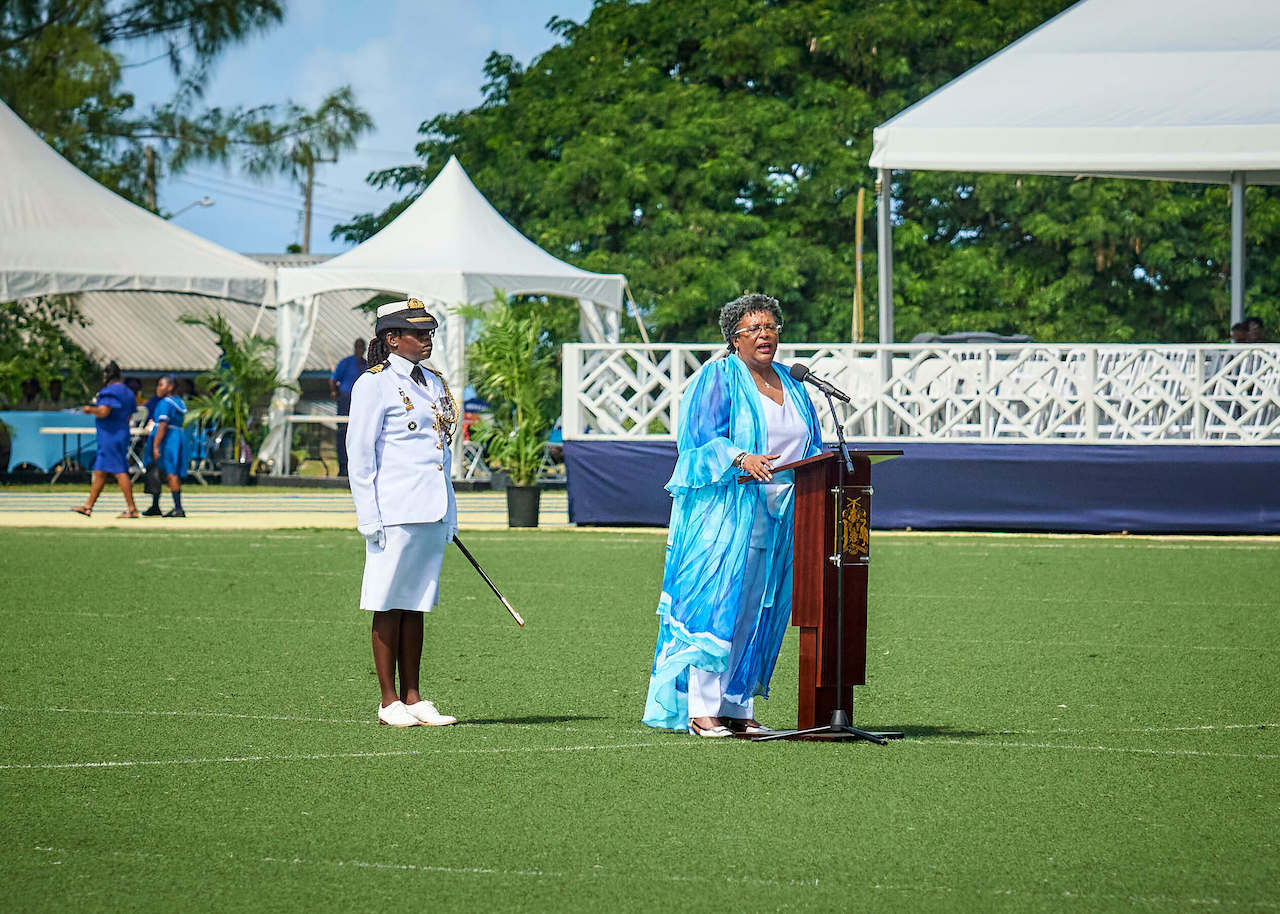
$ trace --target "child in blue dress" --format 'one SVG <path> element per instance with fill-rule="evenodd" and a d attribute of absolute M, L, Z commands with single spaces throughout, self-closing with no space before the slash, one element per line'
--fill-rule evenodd
<path fill-rule="evenodd" d="M 144 464 L 149 468 L 155 464 L 167 482 L 173 501 L 173 508 L 166 514 L 160 510 L 160 491 L 152 491 L 153 503 L 143 514 L 149 516 L 185 517 L 181 499 L 181 480 L 185 476 L 189 458 L 184 426 L 187 408 L 182 397 L 175 392 L 176 380 L 170 373 L 158 379 L 156 390 L 157 401 L 153 415 L 153 423 L 144 450 Z"/>

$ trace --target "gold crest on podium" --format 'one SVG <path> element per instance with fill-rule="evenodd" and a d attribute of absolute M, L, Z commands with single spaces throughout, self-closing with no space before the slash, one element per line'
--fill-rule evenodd
<path fill-rule="evenodd" d="M 840 517 L 840 553 L 862 558 L 869 554 L 869 515 L 866 495 L 861 494 L 854 496 L 847 492 Z"/>

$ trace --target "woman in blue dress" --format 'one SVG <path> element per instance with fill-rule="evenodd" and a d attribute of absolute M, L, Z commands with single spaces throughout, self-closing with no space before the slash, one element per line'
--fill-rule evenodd
<path fill-rule="evenodd" d="M 104 368 L 104 386 L 97 394 L 92 404 L 83 406 L 82 412 L 95 416 L 97 452 L 93 467 L 90 495 L 85 503 L 71 510 L 88 517 L 105 484 L 108 475 L 114 476 L 124 496 L 127 508 L 119 518 L 138 518 L 139 513 L 134 502 L 128 460 L 130 436 L 130 420 L 137 407 L 137 399 L 132 390 L 121 382 L 121 371 L 113 360 Z"/>
<path fill-rule="evenodd" d="M 754 696 L 766 694 L 791 610 L 793 473 L 774 474 L 771 468 L 821 453 L 822 440 L 816 412 L 801 385 L 773 364 L 783 320 L 778 301 L 762 294 L 747 294 L 723 306 L 719 316 L 727 351 L 699 368 L 682 400 L 676 469 L 666 488 L 674 498 L 658 614 L 660 623 L 643 721 L 650 727 L 681 730 L 707 737 L 769 732 L 754 717 Z M 741 474 L 753 477 L 757 484 L 738 484 Z"/>

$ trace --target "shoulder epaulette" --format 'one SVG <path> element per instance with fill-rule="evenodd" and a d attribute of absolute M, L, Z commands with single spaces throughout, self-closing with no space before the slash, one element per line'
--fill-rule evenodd
<path fill-rule="evenodd" d="M 367 368 L 365 373 L 375 374 L 382 371 L 389 366 L 389 358 L 380 363 Z"/>

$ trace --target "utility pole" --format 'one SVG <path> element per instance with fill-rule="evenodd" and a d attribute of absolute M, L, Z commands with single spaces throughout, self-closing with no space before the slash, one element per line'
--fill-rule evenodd
<path fill-rule="evenodd" d="M 147 145 L 144 148 L 145 174 L 145 203 L 152 212 L 157 212 L 157 172 L 156 153 L 153 146 Z"/>
<path fill-rule="evenodd" d="M 302 254 L 310 253 L 310 243 L 313 193 L 315 163 L 313 159 L 308 159 L 306 166 L 306 177 L 304 193 L 304 223 L 302 247 Z"/>
<path fill-rule="evenodd" d="M 316 163 L 336 163 L 338 157 L 329 158 L 309 157 L 306 161 L 306 176 L 304 188 L 304 219 L 302 249 L 302 253 L 310 253 L 310 246 L 315 166 Z"/>

